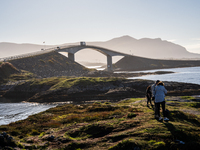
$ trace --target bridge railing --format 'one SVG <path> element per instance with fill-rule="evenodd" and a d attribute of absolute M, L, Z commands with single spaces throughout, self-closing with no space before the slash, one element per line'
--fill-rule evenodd
<path fill-rule="evenodd" d="M 0 58 L 0 62 L 5 61 L 7 61 L 17 59 L 28 57 L 34 56 L 36 55 L 48 53 L 52 51 L 56 51 L 60 49 L 68 48 L 76 46 L 82 46 L 80 45 L 68 45 L 66 46 L 62 46 L 54 47 L 50 48 L 35 52 L 29 53 L 18 55 L 8 57 L 2 58 Z M 103 49 L 115 52 L 116 53 L 115 51 L 104 48 L 101 49 Z M 97 46 L 87 45 L 90 47 L 99 47 Z M 116 52 L 124 55 L 128 55 L 129 54 L 125 54 L 118 52 Z M 101 48 L 100 46 L 99 48 Z"/>
<path fill-rule="evenodd" d="M 29 53 L 18 55 L 8 57 L 0 58 L 0 62 L 5 61 L 7 61 L 17 59 L 28 57 L 35 56 L 36 55 L 48 53 L 55 50 L 57 48 L 50 48 L 48 49 L 47 49 L 35 52 Z"/>
<path fill-rule="evenodd" d="M 35 56 L 36 55 L 48 53 L 52 51 L 55 51 L 59 49 L 71 47 L 72 45 L 68 46 L 62 46 L 54 47 L 50 48 L 35 52 L 29 53 L 18 55 L 12 56 L 1 58 L 0 57 L 0 62 L 12 60 L 17 59 L 28 57 Z"/>

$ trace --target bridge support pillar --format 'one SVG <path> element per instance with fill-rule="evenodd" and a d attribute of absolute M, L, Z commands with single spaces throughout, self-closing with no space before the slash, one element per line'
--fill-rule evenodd
<path fill-rule="evenodd" d="M 68 53 L 68 58 L 73 61 L 75 61 L 74 54 L 72 53 Z"/>
<path fill-rule="evenodd" d="M 112 56 L 108 55 L 107 56 L 107 69 L 108 71 L 112 71 L 113 67 L 112 69 Z"/>

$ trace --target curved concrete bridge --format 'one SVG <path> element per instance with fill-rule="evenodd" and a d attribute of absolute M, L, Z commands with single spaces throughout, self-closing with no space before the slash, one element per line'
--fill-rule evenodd
<path fill-rule="evenodd" d="M 97 51 L 107 56 L 107 69 L 108 71 L 112 71 L 112 56 L 128 56 L 130 55 L 118 52 L 104 48 L 96 46 L 88 45 L 73 45 L 69 46 L 64 46 L 55 48 L 51 48 L 36 52 L 19 55 L 17 55 L 10 57 L 0 58 L 0 62 L 3 61 L 7 61 L 17 59 L 33 56 L 39 55 L 41 54 L 48 53 L 53 51 L 60 52 L 68 52 L 68 58 L 72 60 L 73 61 L 75 61 L 75 56 L 74 58 L 75 53 L 83 49 L 89 48 Z"/>
<path fill-rule="evenodd" d="M 118 52 L 104 48 L 96 46 L 88 45 L 72 45 L 74 46 L 59 47 L 58 46 L 56 50 L 55 48 L 55 51 L 60 52 L 68 52 L 68 58 L 73 61 L 75 61 L 75 56 L 74 58 L 75 53 L 83 49 L 89 48 L 97 51 L 105 55 L 106 57 L 107 55 L 107 69 L 108 71 L 112 71 L 112 56 L 128 56 L 128 54 L 126 54 Z"/>

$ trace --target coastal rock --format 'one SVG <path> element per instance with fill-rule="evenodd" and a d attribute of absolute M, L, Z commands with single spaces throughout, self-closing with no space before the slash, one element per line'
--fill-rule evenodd
<path fill-rule="evenodd" d="M 15 147 L 16 145 L 15 141 L 14 141 L 13 137 L 9 136 L 6 132 L 2 132 L 0 135 L 0 147 L 4 147 L 8 146 L 11 147 Z"/>
<path fill-rule="evenodd" d="M 119 100 L 132 97 L 145 97 L 145 94 L 147 86 L 152 85 L 155 81 L 147 80 L 136 79 L 134 80 L 130 80 L 122 78 L 112 78 L 112 80 L 102 80 L 101 82 L 97 82 L 96 79 L 93 82 L 93 78 L 78 78 L 78 82 L 76 78 L 76 84 L 70 87 L 64 87 L 52 89 L 51 87 L 58 83 L 51 83 L 51 80 L 45 80 L 21 82 L 18 84 L 13 85 L 13 87 L 4 93 L 6 94 L 2 95 L 7 98 L 20 98 L 29 102 L 37 102 L 41 103 L 46 102 L 64 102 L 69 101 L 78 102 L 92 100 L 106 100 L 104 99 L 113 100 Z M 165 86 L 168 91 L 168 96 L 192 95 L 198 94 L 200 91 L 200 85 L 194 84 L 185 83 L 171 82 L 164 82 Z M 63 79 L 64 82 L 67 79 Z"/>
<path fill-rule="evenodd" d="M 16 84 L 11 87 L 4 95 L 4 97 L 11 98 L 27 98 L 31 97 L 37 93 L 40 92 L 48 90 L 51 86 L 47 85 L 32 85 L 31 86 L 32 82 L 21 82 L 23 83 Z"/>
<path fill-rule="evenodd" d="M 52 135 L 46 135 L 44 136 L 43 136 L 42 140 L 45 141 L 52 141 L 56 138 Z"/>
<path fill-rule="evenodd" d="M 78 102 L 88 100 L 100 100 L 105 99 L 114 100 L 118 100 L 126 98 L 135 97 L 145 97 L 146 88 L 148 85 L 152 85 L 154 83 L 153 81 L 145 80 L 118 80 L 114 82 L 100 83 L 98 83 L 93 86 L 91 85 L 84 86 L 80 85 L 73 86 L 72 88 L 67 89 L 63 89 L 52 91 L 46 91 L 35 94 L 35 95 L 27 100 L 30 102 L 50 102 L 67 101 L 71 101 Z M 200 85 L 194 84 L 183 83 L 173 82 L 164 82 L 165 86 L 168 91 L 168 96 L 189 95 L 194 95 L 199 93 L 200 91 Z"/>

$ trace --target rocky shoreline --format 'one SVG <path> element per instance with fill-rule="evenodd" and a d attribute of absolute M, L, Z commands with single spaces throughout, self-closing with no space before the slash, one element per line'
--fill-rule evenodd
<path fill-rule="evenodd" d="M 134 73 L 118 72 L 119 73 L 104 71 L 93 70 L 95 71 L 91 71 L 86 74 L 82 75 L 84 76 L 91 77 L 120 77 L 122 78 L 135 77 L 146 75 L 153 75 L 166 74 L 170 74 L 175 72 L 169 71 L 163 71 L 147 72 L 138 72 Z"/>

